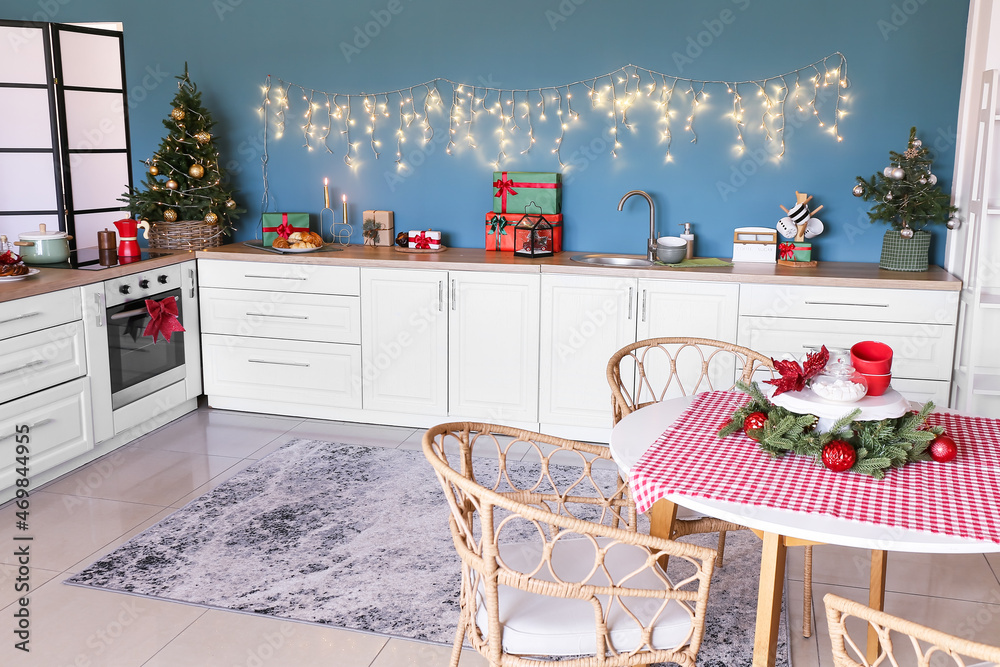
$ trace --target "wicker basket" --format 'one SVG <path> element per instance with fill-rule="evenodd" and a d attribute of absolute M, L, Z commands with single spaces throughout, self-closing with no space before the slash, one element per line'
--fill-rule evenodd
<path fill-rule="evenodd" d="M 223 227 L 217 224 L 213 224 L 202 221 L 177 221 L 173 222 L 151 222 L 147 245 L 151 248 L 168 249 L 197 250 L 209 247 L 215 247 L 223 245 Z"/>

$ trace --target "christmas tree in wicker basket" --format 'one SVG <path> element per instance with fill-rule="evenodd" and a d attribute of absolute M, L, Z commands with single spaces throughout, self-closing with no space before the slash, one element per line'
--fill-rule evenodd
<path fill-rule="evenodd" d="M 148 170 L 141 188 L 132 188 L 119 200 L 127 203 L 126 208 L 135 218 L 150 222 L 149 245 L 153 248 L 196 249 L 221 245 L 222 239 L 234 231 L 234 222 L 245 209 L 240 208 L 228 186 L 211 131 L 215 124 L 209 111 L 201 104 L 201 93 L 190 79 L 186 63 L 184 74 L 178 77 L 178 91 L 173 100 L 171 114 L 162 122 L 168 132 L 156 153 L 145 161 Z"/>
<path fill-rule="evenodd" d="M 937 178 L 931 171 L 932 160 L 928 156 L 929 151 L 916 136 L 916 127 L 910 129 L 908 147 L 904 153 L 890 152 L 891 164 L 880 173 L 875 174 L 867 181 L 859 175 L 852 194 L 875 203 L 868 215 L 872 223 L 883 222 L 892 225 L 884 234 L 880 265 L 884 269 L 903 271 L 927 271 L 931 233 L 922 229 L 928 224 L 943 223 L 951 230 L 961 224 L 955 214 L 958 210 L 950 204 L 950 197 L 937 186 Z"/>

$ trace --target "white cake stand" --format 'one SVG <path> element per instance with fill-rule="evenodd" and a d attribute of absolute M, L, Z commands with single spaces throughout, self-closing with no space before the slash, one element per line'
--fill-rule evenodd
<path fill-rule="evenodd" d="M 855 402 L 840 402 L 828 400 L 820 397 L 809 388 L 799 391 L 785 392 L 773 397 L 774 386 L 762 383 L 762 389 L 772 403 L 799 414 L 813 414 L 819 418 L 816 428 L 821 431 L 829 430 L 836 421 L 856 409 L 861 409 L 861 414 L 854 420 L 861 421 L 876 421 L 884 419 L 901 417 L 911 409 L 909 401 L 890 387 L 880 396 L 866 396 Z"/>

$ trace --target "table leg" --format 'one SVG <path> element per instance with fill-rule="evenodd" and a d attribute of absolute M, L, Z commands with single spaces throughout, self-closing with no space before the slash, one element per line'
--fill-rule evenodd
<path fill-rule="evenodd" d="M 871 565 L 869 589 L 869 606 L 882 612 L 884 605 L 887 557 L 887 552 L 883 550 L 871 550 Z M 867 638 L 867 648 L 866 652 L 868 662 L 873 664 L 877 658 L 880 652 L 879 640 L 874 628 L 869 624 Z"/>
<path fill-rule="evenodd" d="M 677 504 L 665 499 L 660 499 L 653 504 L 650 515 L 650 535 L 667 539 L 671 538 L 673 525 L 676 519 L 677 511 Z M 661 556 L 657 561 L 661 568 L 666 571 L 668 563 L 668 556 Z"/>
<path fill-rule="evenodd" d="M 752 667 L 773 667 L 775 662 L 782 598 L 785 567 L 786 546 L 783 535 L 764 533 L 762 551 L 753 657 Z"/>

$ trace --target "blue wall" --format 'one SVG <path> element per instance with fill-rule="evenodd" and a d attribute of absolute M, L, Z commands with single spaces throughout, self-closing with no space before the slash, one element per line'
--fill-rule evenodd
<path fill-rule="evenodd" d="M 103 0 L 69 3 L 7 0 L 2 18 L 58 21 L 119 21 L 124 22 L 133 150 L 137 182 L 144 166 L 138 162 L 158 149 L 178 74 L 186 62 L 216 120 L 221 153 L 248 212 L 240 222 L 238 240 L 255 236 L 263 193 L 261 91 L 266 75 L 323 91 L 357 92 L 391 90 L 438 77 L 505 88 L 530 88 L 578 81 L 632 63 L 671 75 L 703 79 L 749 80 L 786 72 L 840 50 L 848 59 L 851 86 L 839 144 L 809 118 L 788 114 L 787 152 L 781 162 L 755 160 L 765 142 L 747 121 L 747 154 L 734 152 L 730 101 L 714 94 L 698 114 L 698 144 L 691 144 L 677 118 L 672 163 L 664 164 L 655 116 L 636 110 L 634 135 L 624 131 L 618 159 L 609 155 L 606 115 L 584 113 L 564 138 L 564 162 L 575 161 L 564 186 L 565 248 L 575 251 L 643 252 L 648 213 L 634 200 L 617 213 L 617 200 L 629 189 L 646 189 L 656 200 L 660 234 L 677 234 L 677 222 L 694 221 L 699 255 L 731 256 L 732 229 L 746 225 L 773 226 L 799 190 L 813 194 L 828 231 L 815 241 L 819 260 L 877 262 L 884 227 L 867 223 L 865 203 L 850 194 L 856 175 L 868 176 L 888 165 L 888 150 L 903 150 L 912 124 L 936 154 L 935 170 L 945 188 L 950 188 L 968 1 L 947 0 L 804 2 L 793 0 L 735 0 L 602 2 L 598 0 L 438 0 L 385 0 L 266 2 L 259 0 L 173 0 L 168 3 Z M 277 141 L 272 126 L 268 135 L 269 210 L 320 212 L 323 177 L 329 177 L 334 199 L 347 192 L 354 222 L 366 208 L 394 209 L 398 229 L 433 227 L 445 231 L 447 245 L 480 247 L 496 148 L 490 131 L 477 131 L 479 150 L 463 149 L 450 156 L 436 143 L 419 150 L 413 133 L 405 152 L 416 167 L 400 180 L 394 161 L 395 145 L 386 131 L 380 160 L 375 161 L 364 136 L 358 136 L 358 167 L 347 168 L 340 143 L 332 143 L 336 154 L 306 150 L 291 113 L 286 135 Z M 527 156 L 511 149 L 508 170 L 557 171 L 558 165 L 550 150 L 555 134 L 551 124 L 537 127 L 538 144 Z M 364 47 L 345 56 L 344 49 L 374 16 L 391 18 Z M 945 229 L 935 228 L 932 259 L 942 262 Z M 436 116 L 436 132 L 447 130 L 447 116 Z"/>

